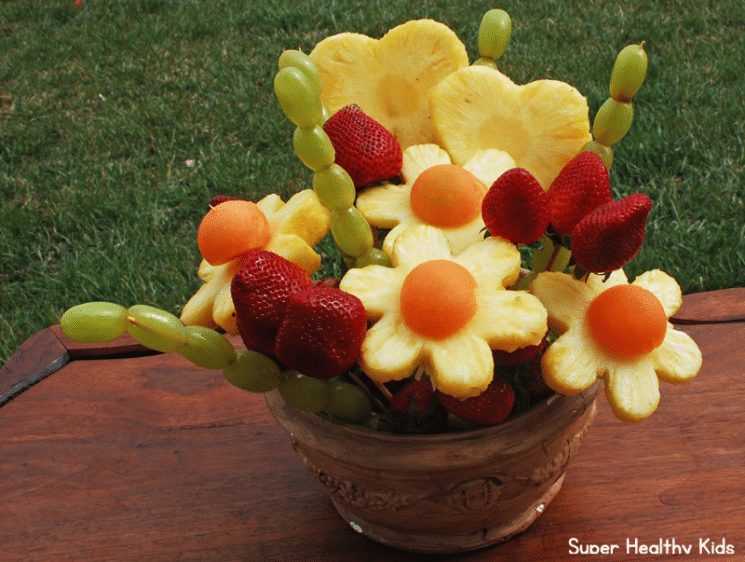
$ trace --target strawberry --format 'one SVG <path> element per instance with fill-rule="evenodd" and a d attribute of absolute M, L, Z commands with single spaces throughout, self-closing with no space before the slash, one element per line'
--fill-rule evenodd
<path fill-rule="evenodd" d="M 360 299 L 337 288 L 318 285 L 295 293 L 289 297 L 284 317 L 276 336 L 275 343 L 276 356 L 283 364 L 308 376 L 321 379 L 329 379 L 343 374 L 354 365 L 360 354 L 361 347 L 367 328 L 367 319 L 364 307 Z"/>
<path fill-rule="evenodd" d="M 426 412 L 435 396 L 435 393 L 432 384 L 429 380 L 412 380 L 393 395 L 390 400 L 390 409 L 406 413 L 414 411 L 422 413 Z"/>
<path fill-rule="evenodd" d="M 503 173 L 489 189 L 482 202 L 482 217 L 487 229 L 491 235 L 505 238 L 515 244 L 531 244 L 539 239 L 547 229 L 550 217 L 548 195 L 529 171 L 521 168 L 513 168 Z"/>
<path fill-rule="evenodd" d="M 643 194 L 633 194 L 619 200 L 604 204 L 593 211 L 581 220 L 572 230 L 571 248 L 575 261 L 580 268 L 593 273 L 607 273 L 621 268 L 638 254 L 644 241 L 647 218 L 651 208 L 651 199 Z"/>
<path fill-rule="evenodd" d="M 345 106 L 327 120 L 323 127 L 332 142 L 336 152 L 335 163 L 347 171 L 358 189 L 366 185 L 391 179 L 400 173 L 402 165 L 402 148 L 393 135 L 379 123 L 368 116 L 356 104 Z"/>
<path fill-rule="evenodd" d="M 438 391 L 438 397 L 443 406 L 452 414 L 466 421 L 481 425 L 494 425 L 502 422 L 509 416 L 515 403 L 515 393 L 512 387 L 505 379 L 495 376 L 489 386 L 480 394 L 474 397 L 463 399 L 456 398 Z"/>
<path fill-rule="evenodd" d="M 242 200 L 241 198 L 233 196 L 225 195 L 215 195 L 210 199 L 209 207 L 213 208 L 222 203 L 227 201 L 234 200 Z"/>
<path fill-rule="evenodd" d="M 236 319 L 239 332 L 247 348 L 274 355 L 275 347 L 274 342 L 276 334 L 285 315 L 286 304 L 290 296 L 306 288 L 314 286 L 310 276 L 298 266 L 278 254 L 263 250 L 259 250 L 248 254 L 231 282 L 231 294 L 236 312 Z"/>
<path fill-rule="evenodd" d="M 522 364 L 530 362 L 543 353 L 548 346 L 548 340 L 546 335 L 539 344 L 537 344 L 518 349 L 512 352 L 508 352 L 501 350 L 493 350 L 492 352 L 494 359 L 495 365 L 506 366 L 510 366 Z"/>
<path fill-rule="evenodd" d="M 410 434 L 426 434 L 443 432 L 447 426 L 448 419 L 447 412 L 438 400 L 431 381 L 426 379 L 417 380 L 412 379 L 393 395 L 390 400 L 390 409 L 389 416 L 396 432 Z"/>
<path fill-rule="evenodd" d="M 560 235 L 570 235 L 575 225 L 586 215 L 601 205 L 612 201 L 612 197 L 608 171 L 600 157 L 593 152 L 583 151 L 567 163 L 552 183 L 547 193 L 550 201 L 550 222 L 555 232 Z"/>

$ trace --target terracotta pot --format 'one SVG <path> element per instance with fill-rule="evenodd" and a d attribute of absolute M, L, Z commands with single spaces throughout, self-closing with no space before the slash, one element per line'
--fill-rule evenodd
<path fill-rule="evenodd" d="M 294 447 L 309 470 L 323 486 L 337 510 L 354 530 L 380 543 L 406 550 L 429 553 L 452 553 L 473 550 L 498 543 L 526 529 L 543 511 L 560 489 L 568 463 L 577 451 L 596 413 L 597 383 L 581 394 L 569 397 L 553 395 L 526 412 L 498 426 L 438 435 L 394 435 L 336 423 L 316 415 L 305 413 L 287 405 L 275 390 L 267 395 L 267 402 L 275 418 L 288 433 Z"/>

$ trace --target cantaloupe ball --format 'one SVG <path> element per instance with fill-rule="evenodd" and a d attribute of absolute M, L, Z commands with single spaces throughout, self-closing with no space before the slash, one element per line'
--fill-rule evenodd
<path fill-rule="evenodd" d="M 232 261 L 241 255 L 261 248 L 267 244 L 271 236 L 271 229 L 266 216 L 255 203 L 242 200 L 229 200 L 211 208 L 205 216 L 200 224 L 197 235 L 198 247 L 204 259 L 213 266 L 221 265 Z"/>

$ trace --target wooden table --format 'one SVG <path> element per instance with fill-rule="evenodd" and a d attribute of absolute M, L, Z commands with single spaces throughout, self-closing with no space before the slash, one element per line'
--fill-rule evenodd
<path fill-rule="evenodd" d="M 262 396 L 239 392 L 223 380 L 221 373 L 196 368 L 178 356 L 150 354 L 126 338 L 98 346 L 82 346 L 68 340 L 53 326 L 28 339 L 0 372 L 0 557 L 4 561 L 293 561 L 363 561 L 452 560 L 484 561 L 625 560 L 745 560 L 745 288 L 690 295 L 674 320 L 700 344 L 705 365 L 693 381 L 678 388 L 663 384 L 660 408 L 648 421 L 630 427 L 617 422 L 601 398 L 598 417 L 569 471 L 561 492 L 537 522 L 522 534 L 499 546 L 454 557 L 419 556 L 384 548 L 359 535 L 343 523 L 320 488 L 299 461 L 286 436 L 269 415 Z M 580 555 L 579 544 L 618 545 L 613 555 Z M 673 544 L 692 547 L 691 553 L 674 556 Z M 735 552 L 718 556 L 713 549 L 727 546 Z M 712 554 L 698 552 L 701 541 Z M 643 545 L 653 550 L 642 555 Z"/>

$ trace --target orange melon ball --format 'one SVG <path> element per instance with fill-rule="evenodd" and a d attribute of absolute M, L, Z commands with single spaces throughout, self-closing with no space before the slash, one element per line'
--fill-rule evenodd
<path fill-rule="evenodd" d="M 410 196 L 410 203 L 413 211 L 423 222 L 437 227 L 450 228 L 462 226 L 470 222 L 480 214 L 482 201 L 487 190 L 487 186 L 481 181 L 468 171 L 459 166 L 452 164 L 439 164 L 431 167 L 422 172 L 413 183 Z"/>
<path fill-rule="evenodd" d="M 665 338 L 667 327 L 667 317 L 660 301 L 652 292 L 639 286 L 623 284 L 611 287 L 598 295 L 588 307 L 587 318 L 590 331 L 595 342 L 609 352 L 622 356 L 637 356 L 649 353 L 661 345 Z"/>
<path fill-rule="evenodd" d="M 400 294 L 400 311 L 407 326 L 419 335 L 436 340 L 447 338 L 463 327 L 476 314 L 477 304 L 475 292 L 477 284 L 472 274 L 464 266 L 445 259 L 428 261 L 416 266 L 405 278 Z"/>
<path fill-rule="evenodd" d="M 270 226 L 267 218 L 255 203 L 241 200 L 229 200 L 211 208 L 200 223 L 197 235 L 198 246 L 201 254 L 205 260 L 213 266 L 225 264 L 248 252 L 262 248 L 269 240 L 271 236 Z"/>

